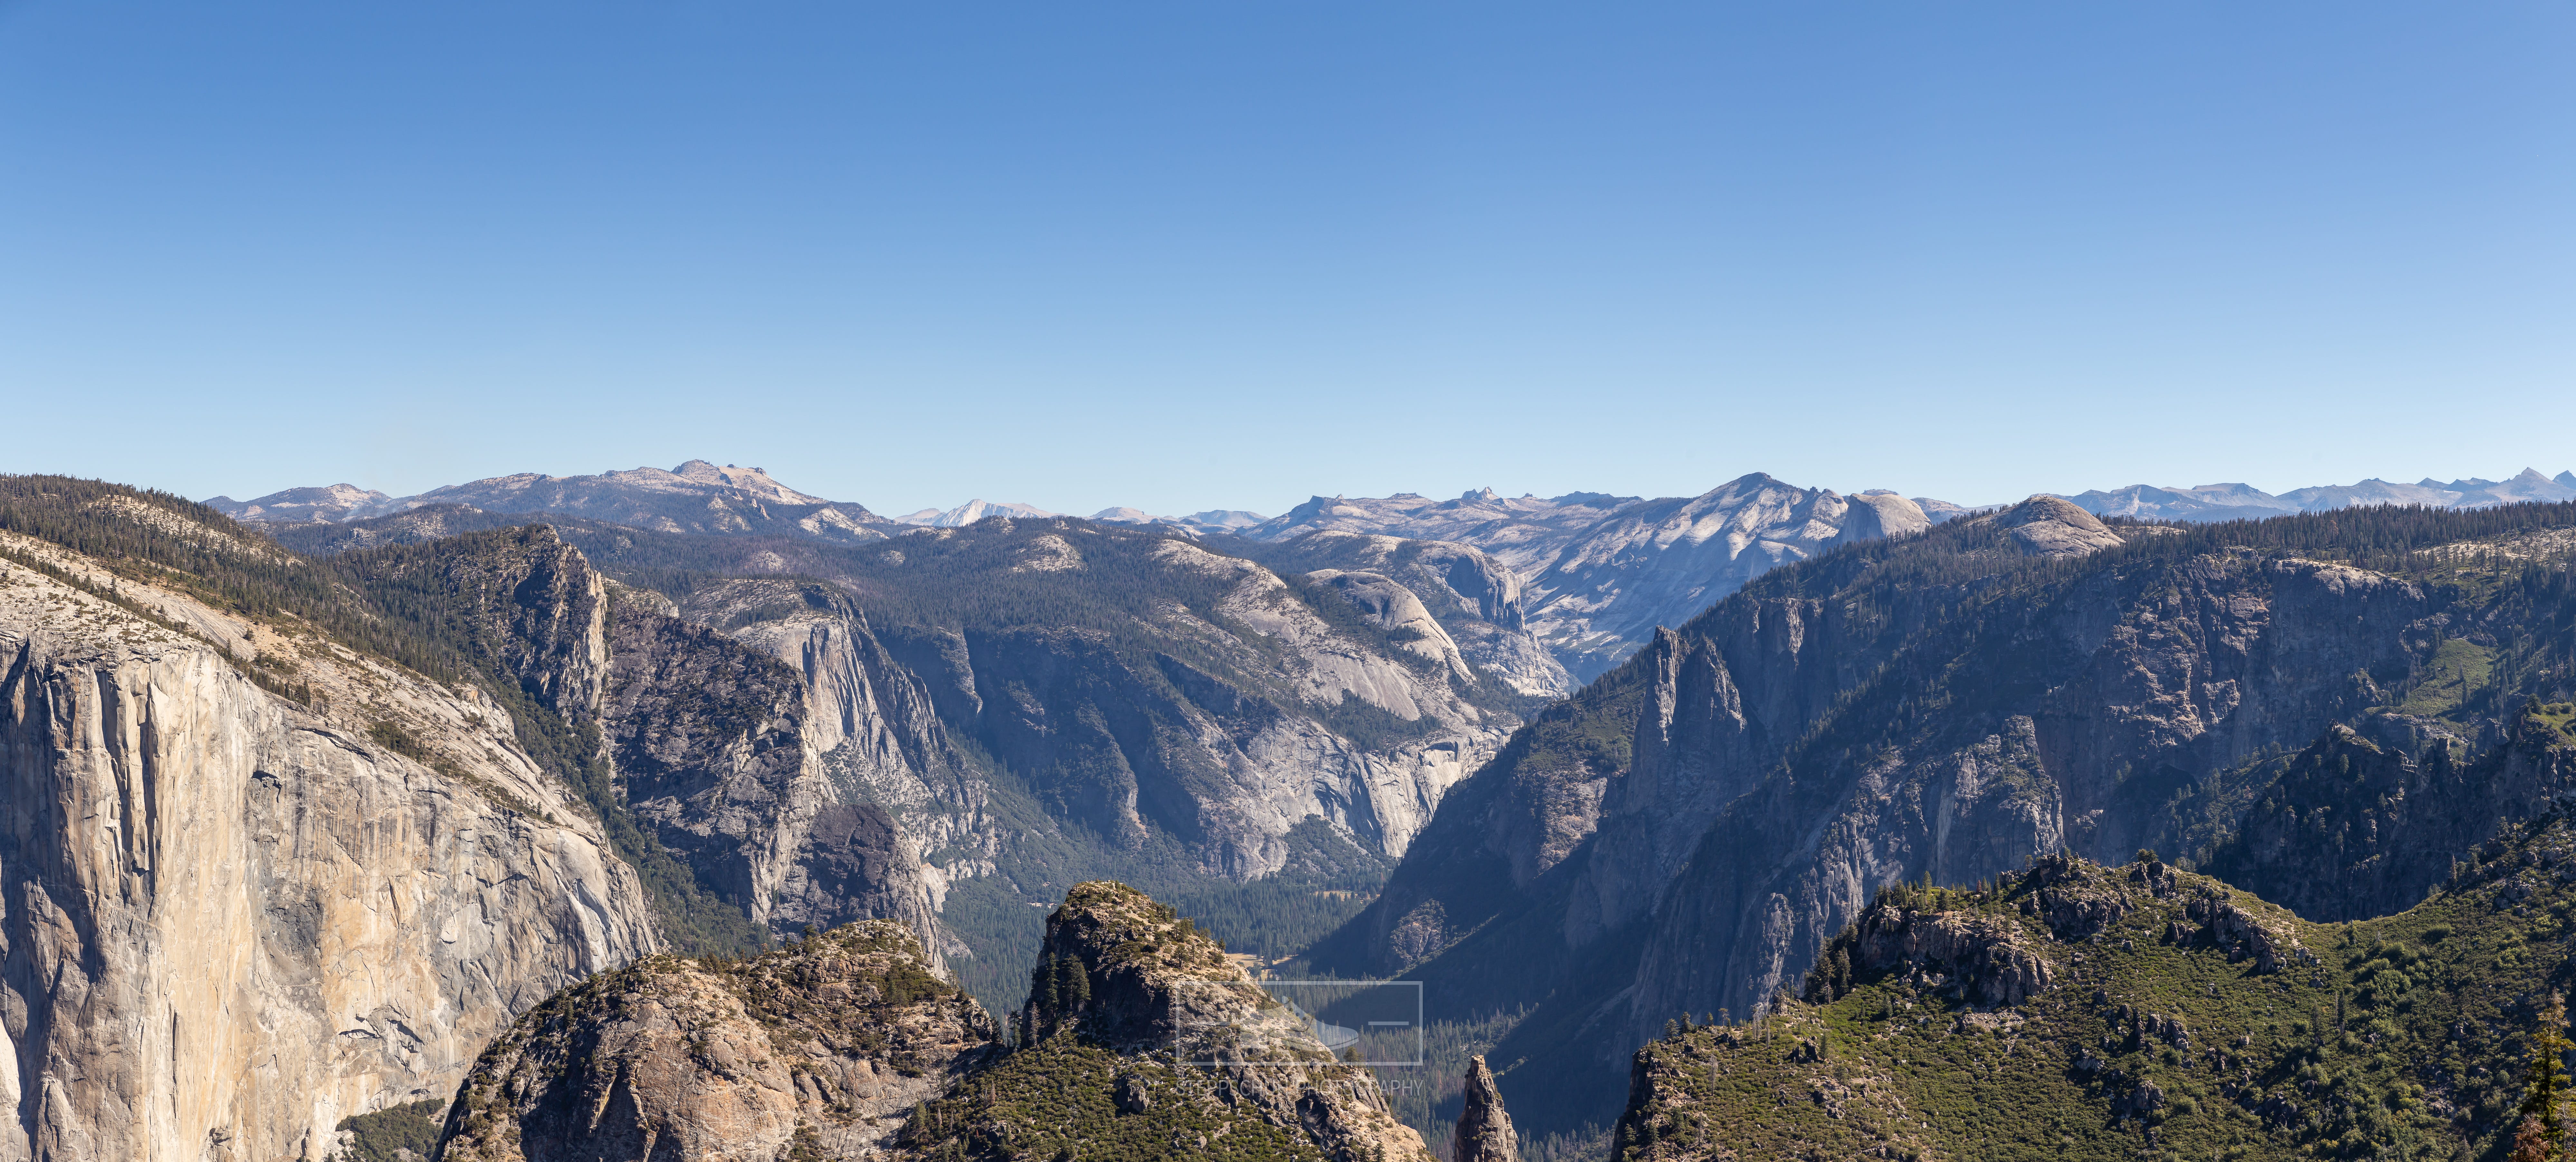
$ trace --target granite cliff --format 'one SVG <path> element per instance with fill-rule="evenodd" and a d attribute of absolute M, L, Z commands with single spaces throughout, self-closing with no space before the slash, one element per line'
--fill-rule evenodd
<path fill-rule="evenodd" d="M 378 651 L 352 649 L 311 618 L 258 599 L 314 580 L 305 567 L 194 505 L 91 483 L 15 476 L 0 487 L 0 728 L 0 770 L 10 808 L 0 850 L 8 881 L 0 978 L 8 1042 L 0 1066 L 11 1115 L 0 1126 L 0 1159 L 322 1159 L 343 1116 L 450 1092 L 484 1041 L 520 1012 L 568 983 L 653 950 L 657 936 L 645 895 L 580 799 L 523 750 L 508 710 L 475 684 L 432 679 Z M 268 591 L 225 581 L 271 577 Z"/>
<path fill-rule="evenodd" d="M 1498 758 L 1453 792 L 1370 909 L 1316 951 L 1327 968 L 1421 977 L 1462 1022 L 1553 993 L 1489 1050 L 1508 1085 L 1544 1079 L 1518 1108 L 1524 1126 L 1565 1127 L 1607 1094 L 1628 1052 L 1680 1011 L 1751 1013 L 1794 984 L 1882 886 L 1912 879 L 1973 884 L 2060 849 L 2105 859 L 2150 846 L 2224 864 L 2319 916 L 2371 914 L 2420 893 L 2500 816 L 2526 815 L 2564 784 L 2553 709 L 2513 722 L 2514 686 L 2542 695 L 2568 682 L 2563 626 L 2575 612 L 2564 555 L 2505 557 L 2502 546 L 2554 544 L 2545 529 L 2576 521 L 2576 505 L 2450 516 L 2392 512 L 2185 530 L 2085 520 L 2062 500 L 2037 498 L 2013 511 L 1951 522 L 1912 540 L 1859 542 L 1755 582 L 1520 730 Z M 2367 754 L 2366 736 L 2407 754 Z"/>

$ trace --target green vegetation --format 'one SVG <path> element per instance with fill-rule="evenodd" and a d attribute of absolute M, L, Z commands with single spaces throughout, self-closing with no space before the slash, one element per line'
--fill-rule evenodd
<path fill-rule="evenodd" d="M 2313 925 L 2215 881 L 2146 864 L 2085 870 L 2081 889 L 2130 909 L 2096 935 L 2062 943 L 2044 922 L 2054 888 L 2042 877 L 2014 877 L 1980 890 L 1892 889 L 1879 902 L 1898 909 L 1968 913 L 2006 923 L 2051 967 L 2054 985 L 2016 1008 L 1976 1011 L 1901 964 L 1852 973 L 1822 1006 L 1789 1002 L 1763 1020 L 1717 1026 L 1677 1019 L 1670 1035 L 1642 1050 L 1640 1072 L 1649 1078 L 1620 1127 L 1624 1159 L 1703 1158 L 1723 1148 L 1781 1158 L 2436 1158 L 2501 1156 L 2564 1031 L 2565 1014 L 2547 1000 L 2567 983 L 2576 891 L 2555 874 L 2576 852 L 2568 823 L 2557 818 L 2520 827 L 2485 850 L 2479 867 L 2407 913 L 2359 924 Z M 2313 954 L 2285 948 L 2273 974 L 2203 938 L 2210 900 L 2231 905 Z M 1820 969 L 1825 979 L 1851 970 L 1848 961 Z"/>
<path fill-rule="evenodd" d="M 1153 1059 L 1130 1059 L 1063 1035 L 1012 1054 L 969 1080 L 949 1097 L 923 1104 L 911 1117 L 902 1142 L 930 1159 L 1011 1157 L 1079 1162 L 1150 1162 L 1161 1159 L 1219 1162 L 1323 1162 L 1323 1155 L 1313 1144 L 1219 1098 L 1220 1079 L 1208 1072 Z M 1120 1107 L 1121 1082 L 1145 1096 L 1146 1108 Z"/>
<path fill-rule="evenodd" d="M 403 1156 L 398 1151 L 409 1151 L 414 1162 L 427 1162 L 438 1139 L 448 1102 L 440 1099 L 428 1099 L 342 1119 L 336 1129 L 353 1135 L 346 1149 L 334 1155 L 332 1162 L 398 1162 Z"/>
<path fill-rule="evenodd" d="M 2443 639 L 2420 669 L 2408 697 L 2390 709 L 2398 713 L 2431 717 L 2446 717 L 2470 703 L 2473 695 L 2489 686 L 2494 667 L 2495 651 L 2460 638 Z"/>

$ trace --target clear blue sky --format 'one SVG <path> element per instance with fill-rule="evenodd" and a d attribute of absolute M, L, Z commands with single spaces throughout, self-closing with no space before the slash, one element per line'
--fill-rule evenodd
<path fill-rule="evenodd" d="M 2576 467 L 2576 5 L 2561 3 L 1054 4 L 0 3 L 0 469 L 78 472 L 205 496 L 345 481 L 399 493 L 513 470 L 574 474 L 700 457 L 767 467 L 791 485 L 895 512 L 983 497 L 1062 509 L 1281 509 L 1315 492 L 1697 492 L 1749 470 L 1846 490 L 1881 486 L 1975 502 L 2130 483 L 2296 485 Z"/>

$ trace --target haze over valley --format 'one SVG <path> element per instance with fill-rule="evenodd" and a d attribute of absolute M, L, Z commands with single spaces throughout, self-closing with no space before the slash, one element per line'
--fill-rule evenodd
<path fill-rule="evenodd" d="M 2063 5 L 393 5 L 23 1 L 0 12 L 0 1161 L 4 1162 L 2569 1162 L 2576 1154 L 2576 423 L 2576 5 Z"/>

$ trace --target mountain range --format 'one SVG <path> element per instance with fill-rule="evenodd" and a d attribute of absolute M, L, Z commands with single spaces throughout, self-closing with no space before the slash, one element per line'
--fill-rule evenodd
<path fill-rule="evenodd" d="M 675 470 L 496 478 L 395 500 L 338 487 L 214 505 L 67 477 L 0 477 L 0 729 L 12 807 L 0 976 L 19 1108 L 0 1157 L 380 1157 L 378 1131 L 470 1156 L 554 1156 L 594 1137 L 831 1157 L 1104 1156 L 1670 1158 L 1945 1155 L 2122 1156 L 2166 1146 L 2337 1154 L 2501 1149 L 2515 1129 L 2497 1071 L 2536 1025 L 2528 995 L 2397 1006 L 2398 980 L 2524 992 L 2571 962 L 2551 896 L 2576 768 L 2576 508 L 2541 477 L 2266 495 L 2239 486 L 2127 491 L 2129 503 L 2271 514 L 2259 520 L 2092 511 L 2107 493 L 1980 508 L 1741 477 L 1697 497 L 1317 498 L 1276 518 L 1084 519 L 988 505 L 909 524 L 787 488 L 760 471 L 693 461 Z M 1365 1081 L 1330 1064 L 1325 1025 L 1266 1043 L 1305 1073 L 1193 1077 L 1158 1065 L 1178 1011 L 1254 1028 L 1263 975 L 1420 981 L 1425 1084 L 1312 1106 L 1300 1093 Z M 2019 1029 L 2065 1078 L 1979 1094 L 1991 1124 L 1960 1116 L 1960 1095 L 2007 1069 Z M 2363 1022 L 2268 1016 L 2245 996 L 2312 1006 L 2354 989 Z M 2227 1029 L 2227 1046 L 2176 1040 L 2183 1027 Z"/>

